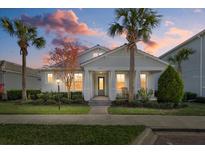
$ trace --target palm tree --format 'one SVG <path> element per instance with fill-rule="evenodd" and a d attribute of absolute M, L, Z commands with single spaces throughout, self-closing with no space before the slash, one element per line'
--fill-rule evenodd
<path fill-rule="evenodd" d="M 168 58 L 168 61 L 173 64 L 177 65 L 177 70 L 181 76 L 182 72 L 181 63 L 184 61 L 189 59 L 189 56 L 193 54 L 195 52 L 190 48 L 184 48 L 182 49 L 175 55 Z"/>
<path fill-rule="evenodd" d="M 31 45 L 35 46 L 38 50 L 39 49 L 44 47 L 46 42 L 43 37 L 38 37 L 37 34 L 37 28 L 35 27 L 29 26 L 31 25 L 26 24 L 20 20 L 15 20 L 11 21 L 11 20 L 5 17 L 1 18 L 0 19 L 0 24 L 3 29 L 11 35 L 9 36 L 16 37 L 17 39 L 17 43 L 20 48 L 20 55 L 22 55 L 22 99 L 25 100 L 27 99 L 26 90 L 26 57 L 28 53 L 28 47 Z"/>
<path fill-rule="evenodd" d="M 117 35 L 126 35 L 126 38 L 128 42 L 128 49 L 130 52 L 130 58 L 129 79 L 129 101 L 132 101 L 134 98 L 135 68 L 135 56 L 137 49 L 137 42 L 141 41 L 146 42 L 148 42 L 150 38 L 151 32 L 152 34 L 152 29 L 158 26 L 160 21 L 161 15 L 158 15 L 157 12 L 152 9 L 140 8 L 121 8 L 115 10 L 115 21 L 111 24 L 109 28 L 108 33 L 110 36 L 114 37 Z"/>

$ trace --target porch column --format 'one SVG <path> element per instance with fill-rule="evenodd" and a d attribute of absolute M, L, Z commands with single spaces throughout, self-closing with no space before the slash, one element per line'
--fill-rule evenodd
<path fill-rule="evenodd" d="M 89 71 L 85 69 L 84 72 L 84 87 L 83 85 L 84 89 L 83 87 L 83 93 L 85 101 L 89 101 L 90 99 L 90 84 Z"/>
<path fill-rule="evenodd" d="M 136 70 L 135 81 L 135 94 L 139 93 L 138 92 L 139 89 L 140 91 L 140 71 L 138 70 Z"/>
<path fill-rule="evenodd" d="M 109 73 L 109 99 L 111 100 L 115 100 L 116 98 L 116 75 L 114 70 L 111 70 Z"/>

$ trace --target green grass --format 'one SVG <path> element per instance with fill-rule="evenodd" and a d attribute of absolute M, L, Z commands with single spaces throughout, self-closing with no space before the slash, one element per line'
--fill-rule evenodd
<path fill-rule="evenodd" d="M 128 144 L 132 143 L 137 136 L 144 130 L 144 126 L 101 126 L 97 125 L 93 126 L 77 125 L 33 125 L 17 124 L 0 124 L 0 144 L 11 144 L 11 145 L 15 144 L 44 145 L 44 144 L 49 145 L 57 144 L 58 145 L 72 145 L 70 144 L 84 145 L 88 144 L 89 145 L 93 144 L 97 145 L 108 144 L 108 145 L 113 144 Z"/>
<path fill-rule="evenodd" d="M 133 115 L 170 115 L 187 116 L 205 116 L 205 104 L 191 103 L 190 103 L 188 107 L 183 108 L 179 109 L 156 109 L 146 108 L 142 108 L 120 107 L 109 107 L 108 112 L 112 114 L 116 114 Z"/>
<path fill-rule="evenodd" d="M 9 102 L 1 102 L 0 105 L 0 114 L 86 114 L 89 112 L 90 108 L 89 106 L 85 105 L 61 105 L 61 109 L 59 111 L 57 105 L 40 105 L 24 104 L 20 104 Z"/>

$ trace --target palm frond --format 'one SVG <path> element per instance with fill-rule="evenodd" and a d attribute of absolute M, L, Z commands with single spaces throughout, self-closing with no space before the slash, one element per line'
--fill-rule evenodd
<path fill-rule="evenodd" d="M 112 37 L 114 37 L 116 35 L 122 35 L 124 31 L 123 29 L 123 25 L 122 27 L 119 23 L 115 22 L 111 24 L 108 30 L 108 34 Z"/>
<path fill-rule="evenodd" d="M 44 38 L 42 37 L 37 37 L 39 38 L 35 38 L 32 42 L 32 46 L 33 45 L 37 48 L 39 49 L 45 47 L 46 42 Z"/>
<path fill-rule="evenodd" d="M 4 17 L 0 19 L 0 24 L 2 28 L 12 36 L 16 33 L 15 32 L 12 22 L 13 21 L 11 21 L 6 17 Z"/>

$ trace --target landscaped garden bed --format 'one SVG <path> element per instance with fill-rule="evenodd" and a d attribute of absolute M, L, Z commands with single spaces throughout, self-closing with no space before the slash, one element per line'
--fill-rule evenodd
<path fill-rule="evenodd" d="M 87 145 L 85 144 L 92 145 L 90 144 L 99 145 L 108 145 L 131 144 L 140 133 L 144 130 L 144 126 L 101 126 L 97 125 L 97 126 L 73 125 L 44 125 L 14 124 L 0 124 L 0 144 L 14 144 L 45 145 L 43 144 L 50 145 Z"/>
<path fill-rule="evenodd" d="M 169 115 L 186 116 L 205 116 L 205 105 L 200 103 L 188 103 L 188 106 L 183 108 L 167 109 L 154 108 L 142 107 L 128 107 L 112 106 L 108 108 L 108 112 L 111 114 L 115 114 L 132 115 Z"/>

